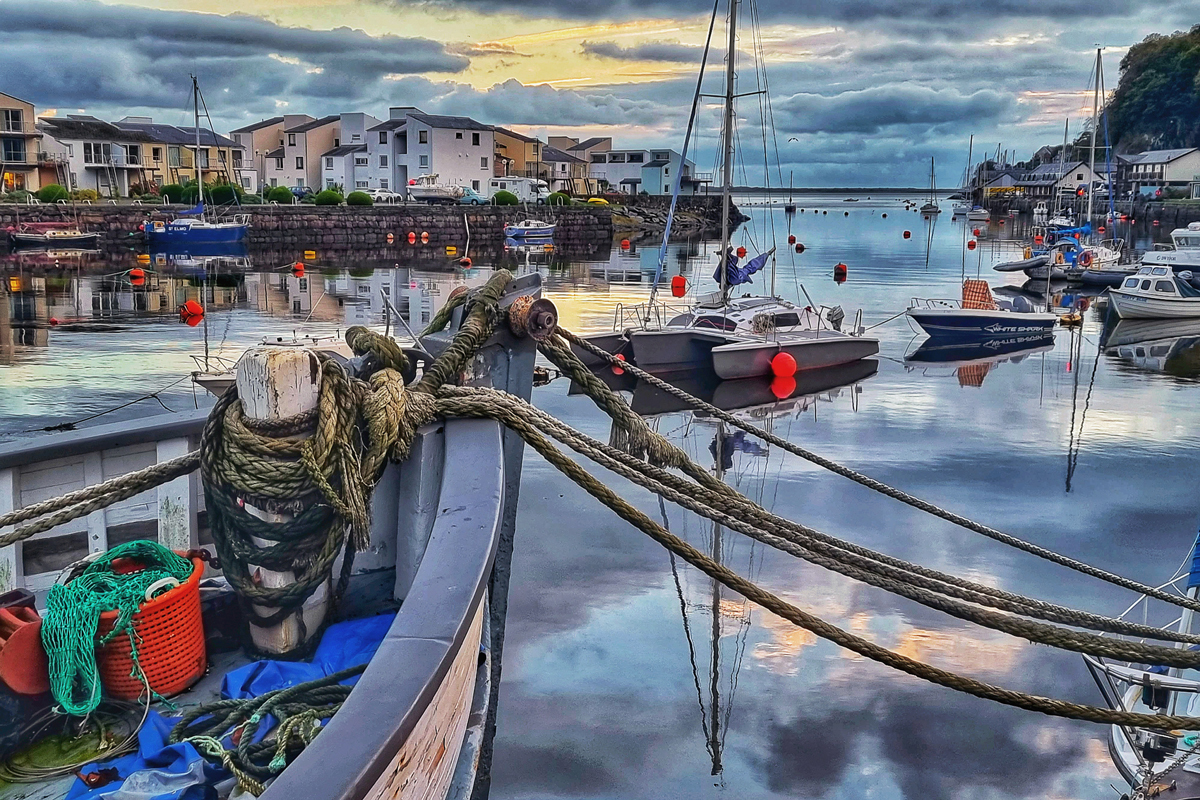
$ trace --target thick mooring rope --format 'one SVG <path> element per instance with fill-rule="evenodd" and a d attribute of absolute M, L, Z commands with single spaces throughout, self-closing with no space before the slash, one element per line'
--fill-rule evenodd
<path fill-rule="evenodd" d="M 1098 568 L 974 521 L 832 461 L 738 418 L 624 361 L 619 360 L 585 339 L 560 327 L 557 332 L 570 343 L 614 366 L 627 370 L 633 375 L 660 390 L 670 394 L 694 409 L 703 411 L 788 452 L 887 496 L 944 520 L 1030 554 L 1098 579 L 1174 605 L 1200 611 L 1200 601 L 1177 595 Z M 583 368 L 590 375 L 591 371 Z"/>

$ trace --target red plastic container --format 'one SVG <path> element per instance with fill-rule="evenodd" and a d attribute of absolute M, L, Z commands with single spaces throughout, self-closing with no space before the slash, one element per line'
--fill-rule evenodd
<path fill-rule="evenodd" d="M 199 586 L 204 569 L 204 561 L 193 557 L 194 570 L 187 581 L 142 605 L 131 621 L 138 639 L 138 662 L 152 690 L 163 696 L 178 694 L 192 685 L 204 675 L 207 665 L 207 658 L 201 612 Z M 121 699 L 136 700 L 145 693 L 145 687 L 141 679 L 135 676 L 128 634 L 122 633 L 113 638 L 96 655 L 102 685 L 108 695 Z M 119 612 L 110 611 L 101 614 L 97 633 L 102 637 L 112 630 Z"/>

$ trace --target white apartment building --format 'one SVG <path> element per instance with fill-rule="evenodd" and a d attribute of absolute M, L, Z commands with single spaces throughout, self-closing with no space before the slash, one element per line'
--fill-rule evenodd
<path fill-rule="evenodd" d="M 481 192 L 486 191 L 487 181 L 492 175 L 495 146 L 492 128 L 467 117 L 435 115 L 426 114 L 413 107 L 394 107 L 389 110 L 389 120 L 367 129 L 367 156 L 370 188 L 384 188 L 403 192 L 409 181 L 421 175 L 437 174 L 440 183 L 464 186 Z"/>
<path fill-rule="evenodd" d="M 366 140 L 371 136 L 369 129 L 381 123 L 379 119 L 365 113 L 357 112 L 340 114 L 339 136 L 334 143 L 334 147 L 321 155 L 322 182 L 320 186 L 325 190 L 339 184 L 345 193 L 372 188 L 370 161 Z"/>

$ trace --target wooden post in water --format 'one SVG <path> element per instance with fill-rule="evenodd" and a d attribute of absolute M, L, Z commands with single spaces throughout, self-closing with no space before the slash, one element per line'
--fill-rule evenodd
<path fill-rule="evenodd" d="M 303 347 L 272 345 L 259 347 L 247 352 L 238 365 L 236 383 L 245 418 L 254 420 L 283 419 L 311 410 L 317 406 L 320 386 L 320 365 L 315 353 Z M 280 653 L 291 651 L 304 643 L 304 630 L 310 635 L 319 629 L 327 612 L 331 596 L 331 587 L 328 582 L 317 588 L 300 609 L 274 626 L 262 627 L 251 624 L 249 630 L 253 643 L 262 651 Z M 279 588 L 296 582 L 292 571 L 274 572 L 249 563 L 248 569 L 252 577 L 264 587 Z M 295 504 L 286 507 L 258 508 L 246 503 L 245 508 L 250 514 L 269 522 L 281 522 L 291 519 L 304 509 Z M 271 615 L 276 608 L 254 605 L 251 610 L 264 617 Z M 268 546 L 273 542 L 253 538 L 255 545 Z M 297 618 L 303 616 L 303 629 Z"/>

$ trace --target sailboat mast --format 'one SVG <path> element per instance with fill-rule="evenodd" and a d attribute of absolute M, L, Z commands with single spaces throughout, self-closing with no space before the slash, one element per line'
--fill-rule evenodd
<path fill-rule="evenodd" d="M 1093 110 L 1091 146 L 1090 151 L 1088 199 L 1086 220 L 1089 224 L 1092 218 L 1093 208 L 1095 157 L 1100 96 L 1101 47 L 1097 49 L 1096 69 Z"/>
<path fill-rule="evenodd" d="M 723 135 L 723 182 L 722 205 L 722 235 L 719 256 L 720 291 L 723 303 L 727 298 L 728 288 L 727 266 L 730 243 L 730 232 L 729 221 L 731 200 L 730 195 L 733 171 L 734 138 L 733 134 L 735 89 L 736 25 L 737 7 L 739 0 L 730 0 L 728 30 L 728 46 L 726 60 L 726 84 Z"/>
<path fill-rule="evenodd" d="M 203 203 L 202 178 L 200 158 L 200 137 L 199 114 L 199 93 L 197 79 L 193 74 L 192 78 L 193 86 L 194 116 L 195 136 L 195 165 L 197 192 L 198 202 L 201 208 L 200 220 L 204 220 Z"/>
<path fill-rule="evenodd" d="M 1061 186 L 1059 185 L 1065 177 L 1065 162 L 1066 152 L 1069 134 L 1069 117 L 1064 121 L 1064 136 L 1062 148 L 1060 152 L 1060 160 L 1058 174 L 1058 179 L 1055 185 L 1055 193 L 1054 202 L 1057 207 L 1060 202 Z"/>
<path fill-rule="evenodd" d="M 973 134 L 971 134 L 969 140 L 968 158 L 967 161 L 966 170 L 964 174 L 964 189 L 969 192 L 971 192 L 972 177 L 971 174 L 971 163 L 973 155 Z M 971 199 L 973 202 L 973 197 Z"/>

